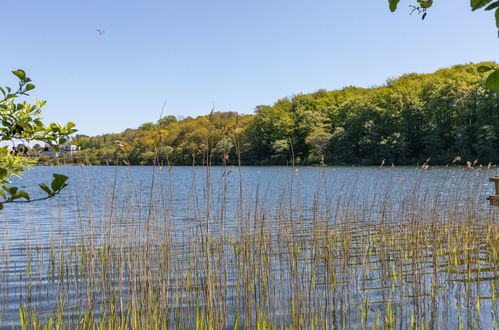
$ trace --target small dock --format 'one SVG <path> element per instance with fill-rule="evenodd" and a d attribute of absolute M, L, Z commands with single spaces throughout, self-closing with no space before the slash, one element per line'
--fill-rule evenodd
<path fill-rule="evenodd" d="M 489 179 L 490 182 L 494 182 L 495 184 L 495 195 L 492 195 L 487 198 L 487 200 L 489 200 L 491 205 L 499 206 L 499 176 L 495 176 L 495 177 Z"/>

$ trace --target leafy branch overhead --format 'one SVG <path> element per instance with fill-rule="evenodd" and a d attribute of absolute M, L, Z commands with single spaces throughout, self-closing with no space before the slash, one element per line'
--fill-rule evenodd
<path fill-rule="evenodd" d="M 63 175 L 57 174 L 53 174 L 54 179 L 53 180 L 50 188 L 44 184 L 39 184 L 40 188 L 45 191 L 48 195 L 48 197 L 52 197 L 59 193 L 59 192 L 67 186 L 66 182 L 68 178 L 68 177 Z"/>
<path fill-rule="evenodd" d="M 494 10 L 494 14 L 495 18 L 496 26 L 499 29 L 499 0 L 470 0 L 470 6 L 473 11 L 480 9 L 488 11 Z M 486 87 L 492 90 L 499 90 L 499 68 L 488 66 L 482 66 L 477 69 L 481 73 L 487 72 L 491 72 L 488 76 L 486 80 Z M 410 6 L 419 12 L 423 12 L 423 20 L 426 15 L 426 10 L 433 5 L 433 0 L 417 0 L 418 6 Z M 396 11 L 400 0 L 388 0 L 389 4 L 389 7 L 392 12 Z M 498 34 L 499 37 L 499 30 Z"/>
<path fill-rule="evenodd" d="M 481 73 L 488 72 L 492 71 L 489 75 L 486 80 L 486 87 L 492 90 L 499 90 L 499 70 L 497 67 L 489 66 L 482 65 L 477 68 L 477 71 Z"/>
<path fill-rule="evenodd" d="M 499 1 L 495 0 L 470 0 L 470 6 L 473 11 L 477 10 L 482 8 L 487 11 L 494 10 L 495 8 L 495 13 L 496 25 L 499 29 Z M 416 0 L 421 8 L 430 8 L 433 4 L 433 0 Z M 390 9 L 393 13 L 397 8 L 400 0 L 388 0 Z"/>
<path fill-rule="evenodd" d="M 4 199 L 0 204 L 0 210 L 3 209 L 3 204 L 8 203 L 22 203 L 39 201 L 44 200 L 51 198 L 55 196 L 63 190 L 67 185 L 66 181 L 69 180 L 67 176 L 59 174 L 53 174 L 54 179 L 51 183 L 51 187 L 49 187 L 45 184 L 39 184 L 39 187 L 48 195 L 34 199 L 31 199 L 29 195 L 26 191 L 21 190 L 17 187 L 9 187 L 5 185 L 1 187 L 4 190 L 0 190 L 0 194 Z"/>
<path fill-rule="evenodd" d="M 0 88 L 0 118 L 2 122 L 0 128 L 0 139 L 4 141 L 10 141 L 14 139 L 29 141 L 35 140 L 44 142 L 57 149 L 59 145 L 64 144 L 70 134 L 76 132 L 74 123 L 70 122 L 64 126 L 59 123 L 52 123 L 45 127 L 41 120 L 41 110 L 47 102 L 38 100 L 33 104 L 28 104 L 26 101 L 15 103 L 16 98 L 23 96 L 27 96 L 29 91 L 33 90 L 36 87 L 30 83 L 31 79 L 27 77 L 23 70 L 17 70 L 12 72 L 19 80 L 19 87 L 15 92 L 9 87 Z"/>
<path fill-rule="evenodd" d="M 0 87 L 0 141 L 25 142 L 44 142 L 56 151 L 60 150 L 59 146 L 67 142 L 70 135 L 76 132 L 75 123 L 69 122 L 65 125 L 58 123 L 42 124 L 41 111 L 46 102 L 37 100 L 32 104 L 25 101 L 19 102 L 18 97 L 29 96 L 28 92 L 34 90 L 35 86 L 23 70 L 18 69 L 12 72 L 18 78 L 18 87 L 14 89 L 10 87 Z M 0 195 L 5 199 L 0 202 L 0 210 L 4 203 L 21 202 L 27 202 L 45 199 L 55 196 L 66 186 L 67 176 L 55 174 L 50 188 L 41 183 L 40 188 L 46 192 L 47 196 L 31 200 L 29 194 L 15 187 L 7 187 L 11 177 L 21 175 L 25 168 L 34 165 L 33 161 L 16 152 L 11 150 L 6 145 L 0 148 Z"/>

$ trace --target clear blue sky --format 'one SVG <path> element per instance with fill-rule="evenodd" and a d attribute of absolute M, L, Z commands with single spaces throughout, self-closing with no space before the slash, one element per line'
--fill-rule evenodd
<path fill-rule="evenodd" d="M 257 104 L 271 104 L 280 98 L 319 89 L 334 89 L 349 85 L 367 86 L 383 84 L 387 78 L 410 72 L 428 72 L 455 64 L 497 59 L 499 44 L 492 12 L 470 12 L 468 0 L 436 0 L 425 21 L 410 13 L 409 5 L 412 1 L 402 0 L 396 13 L 389 13 L 387 0 L 247 0 L 175 0 L 84 0 L 8 0 L 2 1 L 0 27 L 2 38 L 0 54 L 0 85 L 15 84 L 9 71 L 19 68 L 25 69 L 38 87 L 31 96 L 47 100 L 44 118 L 48 121 L 75 121 L 81 133 L 92 135 L 134 128 L 145 122 L 158 120 L 164 99 L 168 99 L 166 114 L 195 116 L 208 113 L 214 101 L 216 109 L 252 113 Z M 97 33 L 96 29 L 106 30 L 102 36 Z"/>

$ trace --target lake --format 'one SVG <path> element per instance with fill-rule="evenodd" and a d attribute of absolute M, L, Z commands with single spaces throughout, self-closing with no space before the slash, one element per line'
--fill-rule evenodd
<path fill-rule="evenodd" d="M 25 186 L 32 198 L 43 195 L 37 184 L 50 182 L 53 173 L 68 175 L 70 184 L 57 198 L 26 204 L 6 204 L 0 215 L 0 324 L 2 328 L 20 325 L 20 309 L 33 322 L 48 322 L 49 317 L 59 315 L 71 326 L 90 324 L 88 318 L 133 324 L 134 311 L 141 311 L 148 321 L 163 320 L 168 327 L 188 327 L 211 324 L 215 327 L 251 327 L 264 324 L 305 327 L 361 325 L 399 325 L 454 326 L 461 324 L 485 328 L 496 325 L 495 283 L 499 276 L 495 245 L 499 238 L 491 234 L 498 230 L 499 207 L 491 207 L 486 199 L 494 189 L 488 179 L 499 173 L 496 168 L 437 167 L 426 169 L 411 167 L 210 167 L 176 167 L 170 168 L 134 167 L 36 167 L 27 171 L 22 180 L 14 179 L 14 184 Z"/>

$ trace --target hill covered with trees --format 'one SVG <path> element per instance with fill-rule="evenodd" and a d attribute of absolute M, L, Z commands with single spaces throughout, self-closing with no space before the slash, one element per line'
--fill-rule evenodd
<path fill-rule="evenodd" d="M 208 161 L 214 164 L 237 164 L 239 159 L 243 165 L 292 164 L 354 164 L 362 165 L 379 164 L 383 159 L 388 164 L 410 164 L 423 163 L 430 157 L 433 164 L 449 164 L 457 155 L 464 161 L 477 159 L 483 164 L 499 162 L 499 94 L 484 87 L 484 75 L 476 71 L 479 65 L 495 65 L 495 63 L 458 65 L 428 74 L 408 74 L 395 79 L 389 79 L 384 85 L 368 88 L 349 87 L 331 91 L 322 90 L 309 94 L 300 94 L 279 100 L 272 105 L 261 105 L 256 107 L 254 115 L 239 115 L 233 112 L 216 112 L 195 118 L 189 117 L 179 121 L 173 116 L 167 116 L 155 123 L 146 123 L 136 129 L 128 129 L 119 134 L 108 134 L 92 137 L 78 136 L 77 142 L 81 148 L 81 152 L 65 156 L 63 162 L 91 164 L 152 164 L 155 160 L 161 164 L 204 164 Z"/>

